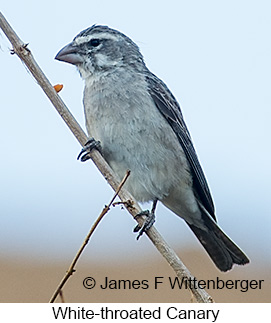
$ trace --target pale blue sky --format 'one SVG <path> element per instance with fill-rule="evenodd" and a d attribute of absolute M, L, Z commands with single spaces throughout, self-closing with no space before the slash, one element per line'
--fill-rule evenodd
<path fill-rule="evenodd" d="M 271 25 L 269 1 L 105 1 L 53 1 L 39 2 L 29 1 L 6 1 L 1 10 L 22 40 L 28 43 L 37 61 L 53 84 L 64 83 L 64 88 L 60 94 L 78 121 L 84 126 L 82 103 L 83 83 L 74 67 L 54 60 L 56 53 L 80 31 L 95 23 L 108 25 L 125 33 L 139 45 L 149 68 L 166 82 L 182 106 L 183 113 L 208 180 L 216 206 L 218 221 L 226 233 L 252 258 L 259 259 L 262 252 L 270 252 L 270 168 L 271 66 L 270 62 L 271 52 L 270 33 Z M 1 106 L 0 131 L 0 254 L 12 257 L 33 257 L 38 259 L 71 258 L 78 248 L 92 223 L 106 203 L 111 199 L 112 191 L 91 162 L 83 164 L 76 160 L 80 147 L 39 87 L 21 63 L 18 58 L 9 54 L 10 43 L 0 31 Z M 125 211 L 115 208 L 106 217 L 95 234 L 88 249 L 86 257 L 110 258 L 137 257 L 153 252 L 153 248 L 145 236 L 138 243 L 132 230 L 135 223 Z M 188 227 L 173 214 L 159 206 L 156 225 L 167 241 L 176 248 L 191 246 L 201 248 Z"/>

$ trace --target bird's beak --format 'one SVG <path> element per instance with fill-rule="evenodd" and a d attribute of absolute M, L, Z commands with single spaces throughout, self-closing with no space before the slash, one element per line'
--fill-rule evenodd
<path fill-rule="evenodd" d="M 57 54 L 55 58 L 57 60 L 62 61 L 75 65 L 77 65 L 83 62 L 82 56 L 80 55 L 78 51 L 78 47 L 72 42 L 73 43 L 70 43 L 61 49 Z"/>

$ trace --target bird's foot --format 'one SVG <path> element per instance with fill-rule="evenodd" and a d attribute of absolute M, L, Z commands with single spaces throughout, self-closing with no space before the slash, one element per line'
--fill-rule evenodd
<path fill-rule="evenodd" d="M 138 240 L 143 234 L 151 228 L 155 221 L 155 213 L 152 211 L 146 210 L 137 214 L 135 217 L 142 216 L 144 215 L 147 216 L 142 226 L 142 228 L 139 224 L 134 228 L 133 232 L 139 232 L 139 233 L 136 239 Z"/>
<path fill-rule="evenodd" d="M 96 141 L 94 138 L 90 138 L 86 143 L 79 154 L 77 158 L 77 160 L 81 159 L 81 162 L 84 162 L 90 159 L 90 152 L 94 149 L 96 149 L 101 152 L 101 146 L 100 141 Z"/>

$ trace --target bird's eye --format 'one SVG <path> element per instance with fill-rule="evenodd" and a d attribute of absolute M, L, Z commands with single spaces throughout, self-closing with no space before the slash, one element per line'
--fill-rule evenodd
<path fill-rule="evenodd" d="M 90 41 L 90 45 L 94 47 L 96 47 L 100 44 L 100 40 L 98 39 L 91 39 Z"/>

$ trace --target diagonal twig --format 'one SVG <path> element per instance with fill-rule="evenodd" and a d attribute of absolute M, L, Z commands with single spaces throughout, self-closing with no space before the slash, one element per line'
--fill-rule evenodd
<path fill-rule="evenodd" d="M 22 60 L 37 81 L 73 134 L 82 146 L 86 143 L 87 137 L 78 123 L 68 109 L 48 80 L 34 59 L 31 52 L 26 45 L 22 42 L 4 17 L 0 11 L 0 27 L 12 44 L 14 53 Z M 194 278 L 174 251 L 166 242 L 153 225 L 147 232 L 146 234 L 161 254 L 173 269 L 179 278 L 188 280 Z M 112 170 L 101 155 L 97 150 L 93 150 L 90 155 L 92 160 L 102 174 L 116 192 L 119 182 Z M 119 197 L 129 212 L 134 218 L 136 214 L 141 212 L 139 205 L 128 191 L 123 189 L 118 193 Z M 213 302 L 212 298 L 205 290 L 197 288 L 190 288 L 197 302 Z M 141 226 L 144 220 L 140 217 L 135 217 L 136 220 Z"/>
<path fill-rule="evenodd" d="M 69 278 L 75 271 L 75 266 L 79 259 L 83 251 L 87 245 L 91 236 L 104 216 L 109 210 L 112 204 L 122 188 L 130 174 L 130 171 L 128 170 L 125 175 L 123 179 L 119 185 L 112 199 L 111 200 L 108 205 L 106 205 L 100 214 L 91 228 L 83 243 L 78 251 L 69 268 L 59 284 L 59 285 L 51 298 L 49 302 L 53 303 L 60 292 Z"/>

